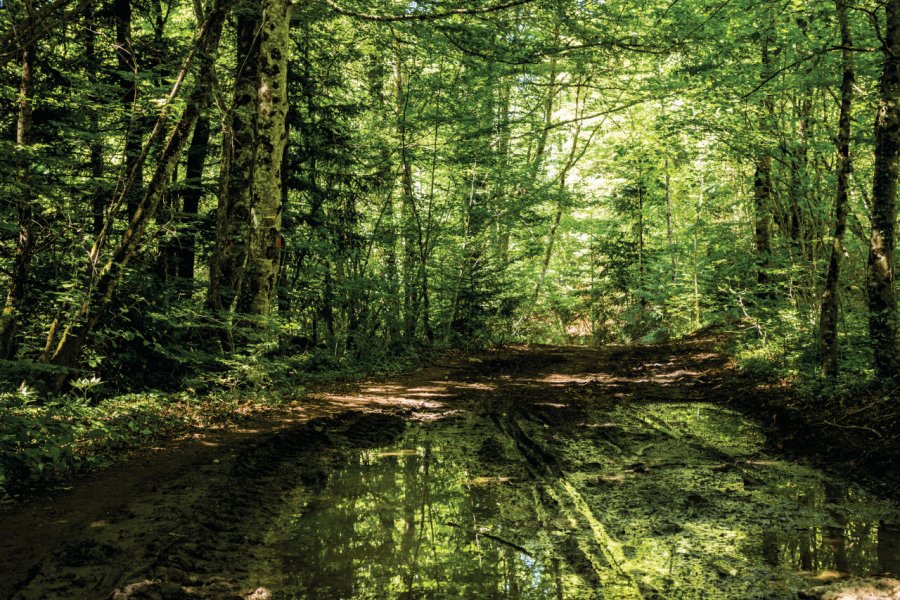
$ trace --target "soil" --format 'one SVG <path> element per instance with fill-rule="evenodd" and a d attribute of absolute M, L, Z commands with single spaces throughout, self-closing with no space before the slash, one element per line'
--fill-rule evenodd
<path fill-rule="evenodd" d="M 807 587 L 858 577 L 900 575 L 900 521 L 896 504 L 868 493 L 849 478 L 819 469 L 811 455 L 818 450 L 807 436 L 788 436 L 766 396 L 782 392 L 740 378 L 716 350 L 717 339 L 703 336 L 669 344 L 595 349 L 576 347 L 517 347 L 434 365 L 389 380 L 333 385 L 311 393 L 283 412 L 258 417 L 238 428 L 181 439 L 28 499 L 0 514 L 0 598 L 191 598 L 488 597 L 678 597 L 789 598 Z"/>

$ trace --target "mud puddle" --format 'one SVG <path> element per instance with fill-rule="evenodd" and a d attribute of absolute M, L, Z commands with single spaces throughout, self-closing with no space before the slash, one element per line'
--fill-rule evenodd
<path fill-rule="evenodd" d="M 394 444 L 348 454 L 319 493 L 297 492 L 297 501 L 266 537 L 277 557 L 255 575 L 278 598 L 793 598 L 801 588 L 851 575 L 900 573 L 900 516 L 896 507 L 876 499 L 857 487 L 811 468 L 777 459 L 762 452 L 764 439 L 757 426 L 738 413 L 707 403 L 612 404 L 587 401 L 562 403 L 555 409 L 577 419 L 550 424 L 545 401 L 531 406 L 521 398 L 518 407 L 499 414 L 483 405 L 481 413 L 431 424 L 413 426 Z M 529 461 L 529 444 L 560 469 L 544 474 Z M 511 437 L 502 419 L 514 420 L 518 433 Z"/>

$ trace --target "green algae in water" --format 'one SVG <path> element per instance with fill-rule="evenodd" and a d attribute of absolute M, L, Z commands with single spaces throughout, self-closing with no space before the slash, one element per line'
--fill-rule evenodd
<path fill-rule="evenodd" d="M 537 476 L 517 447 L 486 414 L 410 428 L 397 445 L 350 453 L 320 492 L 308 490 L 293 516 L 280 520 L 271 537 L 277 542 L 279 574 L 271 584 L 276 598 L 613 598 L 642 596 L 646 598 L 791 598 L 821 575 L 900 573 L 900 521 L 895 507 L 815 469 L 764 454 L 761 430 L 737 412 L 702 403 L 652 404 L 592 408 L 584 419 L 551 427 L 521 417 L 520 424 L 533 441 L 559 458 L 564 473 L 558 476 Z"/>
<path fill-rule="evenodd" d="M 792 598 L 817 576 L 860 575 L 900 572 L 900 542 L 897 507 L 874 499 L 859 488 L 834 479 L 816 469 L 767 456 L 761 451 L 765 441 L 757 426 L 738 413 L 703 403 L 685 405 L 660 403 L 619 407 L 603 418 L 628 425 L 616 442 L 630 451 L 619 457 L 618 465 L 606 466 L 598 472 L 581 474 L 590 506 L 606 512 L 608 527 L 624 545 L 628 559 L 623 566 L 646 588 L 652 588 L 663 597 Z"/>

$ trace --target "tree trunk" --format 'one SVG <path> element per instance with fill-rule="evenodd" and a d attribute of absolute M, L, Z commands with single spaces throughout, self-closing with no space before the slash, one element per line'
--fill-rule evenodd
<path fill-rule="evenodd" d="M 287 268 L 288 256 L 284 242 L 286 238 L 296 239 L 296 225 L 292 220 L 290 228 L 282 232 L 280 242 L 282 246 L 279 255 L 279 259 L 276 294 L 279 313 L 285 315 L 291 310 L 291 300 L 290 289 L 288 285 Z M 285 133 L 286 142 L 283 151 L 280 176 L 281 180 L 281 200 L 282 212 L 288 205 L 290 186 L 289 180 L 290 170 L 290 164 L 289 160 L 291 151 L 290 136 L 290 124 L 294 117 L 293 112 L 287 119 Z"/>
<path fill-rule="evenodd" d="M 421 228 L 418 223 L 418 218 L 413 186 L 412 167 L 409 156 L 407 134 L 407 119 L 408 85 L 404 77 L 402 60 L 397 48 L 394 59 L 395 108 L 400 149 L 401 224 L 403 255 L 403 337 L 406 344 L 414 341 L 420 307 L 419 296 L 421 279 L 418 277 L 419 267 L 417 260 L 421 243 Z"/>
<path fill-rule="evenodd" d="M 772 298 L 768 271 L 771 267 L 771 233 L 772 205 L 771 156 L 766 149 L 760 149 L 755 165 L 754 186 L 754 214 L 755 246 L 757 266 L 757 296 L 763 298 Z M 761 78 L 764 83 L 770 75 L 769 38 L 770 33 L 768 30 L 762 39 L 761 54 Z M 773 102 L 770 94 L 764 93 L 760 130 L 764 132 L 770 129 L 766 120 L 771 118 L 773 111 Z"/>
<path fill-rule="evenodd" d="M 886 17 L 884 60 L 880 89 L 881 95 L 875 126 L 875 158 L 872 203 L 872 229 L 870 242 L 868 295 L 870 336 L 874 351 L 876 372 L 882 377 L 897 375 L 900 361 L 898 356 L 896 292 L 894 286 L 894 270 L 896 203 L 898 170 L 897 159 L 900 152 L 900 46 L 900 0 L 888 0 L 885 5 Z"/>
<path fill-rule="evenodd" d="M 102 180 L 104 167 L 102 142 L 99 119 L 99 111 L 95 108 L 91 108 L 89 112 L 89 121 L 91 138 L 89 143 L 91 184 L 91 194 L 92 232 L 95 236 L 102 231 L 105 217 L 104 213 L 105 207 Z M 96 54 L 96 47 L 95 38 L 99 36 L 96 25 L 90 24 L 84 28 L 83 33 L 85 42 L 86 70 L 86 76 L 91 86 L 96 86 L 99 66 Z M 88 23 L 92 21 L 89 14 Z M 96 101 L 96 96 L 91 99 Z"/>
<path fill-rule="evenodd" d="M 536 309 L 542 287 L 548 272 L 557 235 L 557 231 L 560 224 L 564 209 L 561 203 L 555 212 L 548 239 L 541 265 L 541 269 L 534 290 L 532 299 L 533 309 Z M 564 179 L 560 181 L 560 195 L 565 194 L 565 185 Z"/>
<path fill-rule="evenodd" d="M 771 215 L 770 211 L 771 191 L 771 157 L 763 156 L 757 160 L 754 181 L 755 246 L 757 261 L 757 281 L 759 285 L 758 295 L 762 297 L 771 297 L 771 290 L 768 289 L 769 279 L 768 271 L 771 265 L 771 244 L 770 233 Z"/>
<path fill-rule="evenodd" d="M 508 191 L 506 180 L 509 176 L 511 131 L 510 124 L 510 108 L 512 92 L 512 85 L 509 77 L 502 77 L 498 91 L 497 144 L 497 152 L 499 159 L 499 170 L 495 196 L 501 203 L 507 199 Z M 509 262 L 510 229 L 513 224 L 500 217 L 497 221 L 497 259 L 501 268 L 505 268 Z M 505 212 L 501 205 L 499 209 Z"/>
<path fill-rule="evenodd" d="M 16 328 L 18 316 L 24 302 L 31 261 L 34 251 L 34 229 L 31 184 L 29 174 L 30 158 L 26 155 L 30 141 L 34 92 L 34 83 L 35 45 L 26 48 L 22 54 L 22 68 L 19 91 L 18 106 L 19 110 L 16 131 L 16 150 L 19 155 L 17 168 L 21 189 L 18 210 L 18 235 L 15 256 L 9 288 L 0 318 L 0 359 L 13 359 L 16 349 Z"/>
<path fill-rule="evenodd" d="M 641 309 L 640 320 L 643 321 L 645 308 L 647 303 L 644 287 L 645 275 L 645 237 L 644 208 L 644 194 L 643 177 L 640 172 L 637 189 L 638 195 L 638 284 L 637 288 L 640 295 L 639 302 Z"/>
<path fill-rule="evenodd" d="M 845 0 L 835 0 L 840 25 L 842 45 L 842 76 L 841 99 L 837 144 L 837 182 L 832 250 L 821 301 L 820 330 L 820 360 L 823 374 L 829 377 L 836 377 L 838 370 L 838 353 L 837 334 L 840 272 L 843 255 L 843 239 L 847 222 L 849 177 L 852 165 L 850 154 L 851 114 L 853 94 L 854 70 L 852 50 L 852 40 Z"/>
<path fill-rule="evenodd" d="M 196 251 L 197 217 L 200 201 L 203 195 L 202 178 L 204 168 L 209 149 L 210 126 L 209 120 L 205 115 L 198 118 L 187 154 L 186 174 L 184 184 L 185 188 L 182 194 L 183 205 L 179 221 L 178 242 L 177 275 L 183 284 L 189 284 L 194 279 L 195 257 Z"/>
<path fill-rule="evenodd" d="M 177 271 L 177 254 L 179 242 L 178 235 L 178 215 L 180 211 L 180 198 L 178 194 L 167 191 L 163 196 L 159 208 L 156 212 L 156 220 L 159 227 L 168 230 L 164 235 L 160 235 L 156 268 L 156 274 L 161 290 L 166 289 L 171 283 L 176 283 Z M 173 171 L 170 183 L 174 186 L 179 180 L 178 164 Z M 167 294 L 164 299 L 168 298 Z"/>
<path fill-rule="evenodd" d="M 115 17 L 116 41 L 116 53 L 118 64 L 118 72 L 119 85 L 122 91 L 122 104 L 125 132 L 124 149 L 125 179 L 130 178 L 134 172 L 134 183 L 126 197 L 128 220 L 133 216 L 141 199 L 143 180 L 143 167 L 141 141 L 139 126 L 141 121 L 137 104 L 137 65 L 132 46 L 132 15 L 131 0 L 116 0 L 113 9 Z"/>
<path fill-rule="evenodd" d="M 260 22 L 258 13 L 251 3 L 242 3 L 238 12 L 236 69 L 232 107 L 223 130 L 223 141 L 220 192 L 218 202 L 216 243 L 210 261 L 210 284 L 207 301 L 210 307 L 221 310 L 230 309 L 240 290 L 240 283 L 247 256 L 255 145 L 256 112 L 258 87 L 259 41 L 257 36 Z"/>
<path fill-rule="evenodd" d="M 671 182 L 669 158 L 666 156 L 664 165 L 665 173 L 665 203 L 666 213 L 667 245 L 670 254 L 671 266 L 672 271 L 671 276 L 672 281 L 676 281 L 677 262 L 674 245 L 672 209 L 671 186 Z"/>
<path fill-rule="evenodd" d="M 253 178 L 251 189 L 250 240 L 246 271 L 238 302 L 239 312 L 262 316 L 269 314 L 276 287 L 282 242 L 281 232 L 282 186 L 281 168 L 286 140 L 286 119 L 288 107 L 287 88 L 288 57 L 290 52 L 290 0 L 265 0 L 263 4 L 262 21 L 259 36 L 259 60 L 255 152 Z"/>

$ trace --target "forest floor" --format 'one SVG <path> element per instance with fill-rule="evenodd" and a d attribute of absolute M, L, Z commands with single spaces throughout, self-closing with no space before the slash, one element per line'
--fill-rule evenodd
<path fill-rule="evenodd" d="M 880 575 L 865 585 L 900 588 L 885 575 L 900 576 L 900 506 L 822 464 L 822 443 L 780 426 L 779 388 L 746 380 L 733 371 L 714 337 L 700 336 L 670 344 L 593 349 L 580 347 L 517 347 L 431 366 L 387 380 L 327 385 L 279 412 L 259 416 L 231 430 L 196 435 L 150 449 L 108 469 L 73 480 L 63 488 L 38 494 L 0 514 L 0 598 L 796 598 L 799 590 Z"/>

